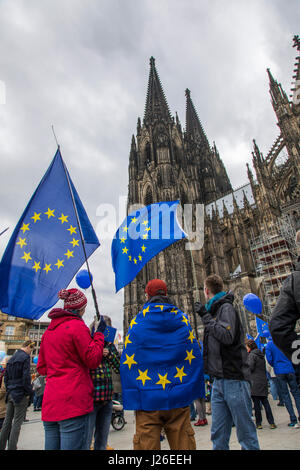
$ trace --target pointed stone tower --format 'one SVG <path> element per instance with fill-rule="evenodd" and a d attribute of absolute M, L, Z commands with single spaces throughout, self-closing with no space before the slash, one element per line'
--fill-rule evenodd
<path fill-rule="evenodd" d="M 128 211 L 133 204 L 149 205 L 156 202 L 180 199 L 182 205 L 187 204 L 203 203 L 216 197 L 218 193 L 227 191 L 231 186 L 225 168 L 216 150 L 211 149 L 207 138 L 190 97 L 190 91 L 186 90 L 186 130 L 184 134 L 177 113 L 175 119 L 171 114 L 155 64 L 155 59 L 150 57 L 150 69 L 143 122 L 138 118 L 136 139 L 132 137 L 129 160 Z M 202 250 L 194 252 L 185 249 L 188 241 L 182 240 L 175 243 L 148 262 L 138 275 L 124 290 L 124 334 L 128 329 L 129 323 L 141 308 L 145 301 L 144 291 L 148 280 L 161 277 L 167 283 L 169 295 L 177 306 L 189 315 L 191 324 L 195 326 L 196 320 L 193 309 L 196 294 L 206 274 Z M 217 175 L 222 181 L 218 180 Z"/>

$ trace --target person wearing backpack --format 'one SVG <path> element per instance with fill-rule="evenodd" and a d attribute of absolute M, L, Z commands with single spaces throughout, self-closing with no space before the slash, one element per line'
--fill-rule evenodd
<path fill-rule="evenodd" d="M 204 293 L 206 301 L 205 306 L 199 302 L 195 302 L 195 311 L 200 317 L 204 325 L 204 331 L 203 346 L 204 372 L 213 378 L 211 402 L 212 415 L 211 438 L 214 450 L 229 450 L 229 443 L 233 424 L 235 425 L 238 440 L 243 450 L 259 450 L 256 428 L 252 420 L 251 383 L 247 352 L 244 342 L 244 333 L 240 318 L 233 305 L 234 299 L 233 293 L 223 291 L 223 279 L 216 274 L 212 274 L 204 280 Z"/>

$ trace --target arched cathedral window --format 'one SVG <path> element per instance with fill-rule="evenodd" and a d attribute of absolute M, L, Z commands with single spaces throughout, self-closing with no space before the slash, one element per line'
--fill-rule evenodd
<path fill-rule="evenodd" d="M 144 201 L 144 205 L 147 206 L 153 203 L 153 198 L 152 191 L 150 186 L 148 186 L 146 192 L 145 198 Z"/>
<path fill-rule="evenodd" d="M 145 149 L 146 155 L 146 164 L 152 163 L 151 162 L 151 147 L 149 141 L 146 145 Z"/>

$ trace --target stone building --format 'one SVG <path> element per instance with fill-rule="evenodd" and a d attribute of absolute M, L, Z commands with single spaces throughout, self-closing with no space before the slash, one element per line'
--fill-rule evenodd
<path fill-rule="evenodd" d="M 163 278 L 168 285 L 169 293 L 175 304 L 189 315 L 192 326 L 201 334 L 201 328 L 194 312 L 194 301 L 200 297 L 203 302 L 203 281 L 208 274 L 217 273 L 224 279 L 226 288 L 234 291 L 236 304 L 246 331 L 253 334 L 253 316 L 245 311 L 242 300 L 245 293 L 252 292 L 262 296 L 264 292 L 261 288 L 262 277 L 253 255 L 260 236 L 275 230 L 280 220 L 287 225 L 292 224 L 294 228 L 298 222 L 300 209 L 300 37 L 295 36 L 292 43 L 298 54 L 294 69 L 292 94 L 289 98 L 268 68 L 270 95 L 278 126 L 278 136 L 265 158 L 254 139 L 252 157 L 254 171 L 247 165 L 248 184 L 234 190 L 215 143 L 211 145 L 206 135 L 193 103 L 190 90 L 186 90 L 186 106 L 185 127 L 184 131 L 177 115 L 171 115 L 153 56 L 150 60 L 150 70 L 144 117 L 142 122 L 138 117 L 136 136 L 132 136 L 129 163 L 128 208 L 137 203 L 147 205 L 155 202 L 181 199 L 181 204 L 204 204 L 204 244 L 201 250 L 186 250 L 187 240 L 178 241 L 149 261 L 138 275 L 124 290 L 124 334 L 126 334 L 131 319 L 137 314 L 144 302 L 144 287 L 151 278 Z"/>
<path fill-rule="evenodd" d="M 29 339 L 29 329 L 33 326 L 33 321 L 31 320 L 20 318 L 5 314 L 0 311 L 0 322 L 3 322 L 2 328 L 3 332 L 0 336 L 0 349 L 6 352 L 7 355 L 9 356 L 13 355 L 15 351 L 21 347 L 23 342 Z"/>

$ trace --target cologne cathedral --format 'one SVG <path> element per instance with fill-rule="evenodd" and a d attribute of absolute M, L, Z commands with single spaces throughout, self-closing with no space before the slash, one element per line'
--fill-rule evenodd
<path fill-rule="evenodd" d="M 267 154 L 263 155 L 254 139 L 252 157 L 253 169 L 247 164 L 248 183 L 234 190 L 216 145 L 209 142 L 198 115 L 189 90 L 185 90 L 186 104 L 185 129 L 181 126 L 177 113 L 175 117 L 171 115 L 154 59 L 150 58 L 150 69 L 145 109 L 143 120 L 138 118 L 136 136 L 132 136 L 129 163 L 128 208 L 135 204 L 149 205 L 154 202 L 180 200 L 182 207 L 186 204 L 204 204 L 204 244 L 200 250 L 186 250 L 186 238 L 176 242 L 147 263 L 137 276 L 124 290 L 124 335 L 128 330 L 129 324 L 145 302 L 144 289 L 149 279 L 160 278 L 167 282 L 169 296 L 176 305 L 187 314 L 198 338 L 201 339 L 201 323 L 194 313 L 194 301 L 203 299 L 203 281 L 211 273 L 219 274 L 224 281 L 226 290 L 231 290 L 235 297 L 235 305 L 239 312 L 245 331 L 253 335 L 253 315 L 245 310 L 242 300 L 246 293 L 253 292 L 261 297 L 264 308 L 262 315 L 267 319 L 279 293 L 282 282 L 292 270 L 296 255 L 294 237 L 300 221 L 300 39 L 298 35 L 292 39 L 296 54 L 291 93 L 289 97 L 268 68 L 270 95 L 278 126 L 278 136 Z"/>

